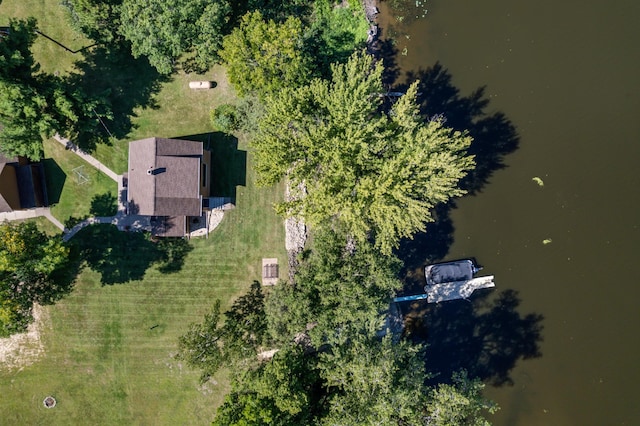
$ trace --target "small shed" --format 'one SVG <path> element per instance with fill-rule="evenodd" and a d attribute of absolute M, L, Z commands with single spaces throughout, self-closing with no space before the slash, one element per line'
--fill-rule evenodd
<path fill-rule="evenodd" d="M 278 258 L 262 258 L 262 285 L 275 285 L 279 278 L 279 273 Z"/>

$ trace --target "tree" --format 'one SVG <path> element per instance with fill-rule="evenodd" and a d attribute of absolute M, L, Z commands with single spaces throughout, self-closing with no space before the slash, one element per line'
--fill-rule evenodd
<path fill-rule="evenodd" d="M 117 28 L 120 26 L 120 6 L 124 0 L 62 0 L 62 5 L 68 9 L 73 26 L 82 33 L 93 40 L 107 42 L 113 42 L 118 36 Z"/>
<path fill-rule="evenodd" d="M 303 25 L 299 18 L 290 15 L 283 23 L 277 23 L 272 20 L 264 21 L 261 12 L 255 11 L 242 17 L 239 27 L 233 30 L 223 41 L 223 48 L 219 53 L 220 57 L 225 61 L 229 78 L 240 95 L 255 93 L 261 97 L 270 93 L 275 93 L 285 87 L 297 87 L 308 82 L 313 75 L 313 64 L 311 56 L 305 48 L 305 33 Z"/>
<path fill-rule="evenodd" d="M 216 300 L 211 313 L 206 314 L 202 323 L 194 323 L 190 325 L 187 333 L 179 338 L 177 359 L 186 361 L 188 365 L 202 370 L 201 382 L 205 382 L 218 371 L 221 366 L 233 364 L 237 365 L 247 361 L 251 362 L 257 360 L 258 349 L 262 343 L 266 328 L 266 321 L 264 317 L 264 301 L 259 282 L 254 282 L 246 295 L 240 297 L 225 314 L 226 320 L 224 324 L 220 324 L 220 301 Z"/>
<path fill-rule="evenodd" d="M 390 335 L 380 339 L 373 334 L 357 330 L 343 330 L 328 341 L 332 349 L 320 354 L 319 368 L 327 390 L 329 410 L 320 423 L 326 425 L 358 426 L 366 424 L 389 425 L 423 425 L 424 421 L 427 392 L 424 382 L 427 377 L 422 356 L 422 347 L 403 341 L 394 344 Z"/>
<path fill-rule="evenodd" d="M 261 122 L 260 131 L 252 143 L 260 185 L 272 185 L 287 176 L 293 189 L 304 188 L 294 199 L 278 205 L 278 211 L 287 216 L 301 216 L 311 225 L 339 223 L 357 242 L 373 237 L 377 247 L 388 254 L 402 239 L 424 229 L 427 222 L 432 221 L 431 210 L 437 204 L 463 194 L 456 184 L 473 166 L 473 159 L 465 153 L 472 140 L 467 134 L 446 128 L 442 119 L 424 120 L 419 114 L 416 98 L 417 83 L 412 84 L 407 91 L 392 107 L 388 113 L 381 112 L 383 95 L 382 78 L 383 67 L 366 54 L 356 52 L 346 64 L 332 65 L 332 80 L 314 79 L 309 85 L 298 88 L 284 87 L 279 93 L 266 99 L 266 113 Z"/>
<path fill-rule="evenodd" d="M 58 279 L 58 274 L 68 266 L 69 251 L 60 238 L 54 237 L 48 237 L 37 229 L 34 223 L 28 222 L 19 224 L 7 223 L 0 225 L 0 323 L 0 334 L 7 335 L 14 332 L 22 331 L 30 321 L 30 312 L 33 303 L 52 303 L 68 290 L 64 282 Z"/>
<path fill-rule="evenodd" d="M 29 78 L 40 69 L 29 50 L 34 43 L 37 36 L 36 30 L 37 22 L 35 18 L 30 18 L 26 20 L 10 20 L 9 27 L 9 34 L 0 38 L 0 80 L 6 82 L 22 82 L 25 77 Z"/>
<path fill-rule="evenodd" d="M 492 414 L 498 410 L 498 406 L 493 402 L 483 398 L 481 392 L 484 386 L 478 379 L 470 379 L 464 370 L 453 374 L 451 384 L 442 383 L 431 389 L 427 405 L 429 415 L 427 424 L 437 426 L 459 425 L 486 426 L 491 424 L 481 414 L 485 410 Z"/>
<path fill-rule="evenodd" d="M 396 277 L 399 267 L 399 262 L 396 258 L 380 254 L 372 245 L 366 242 L 360 242 L 354 247 L 347 247 L 348 240 L 344 234 L 322 229 L 314 235 L 313 249 L 307 253 L 296 273 L 294 284 L 280 283 L 268 297 L 266 309 L 271 337 L 277 342 L 287 342 L 295 338 L 299 333 L 307 331 L 314 346 L 318 347 L 325 343 L 327 336 L 334 334 L 336 329 L 356 324 L 375 323 L 381 328 L 383 320 L 381 312 L 387 307 L 394 291 L 400 288 L 401 284 Z"/>
<path fill-rule="evenodd" d="M 169 2 L 165 0 L 123 0 L 120 16 L 121 23 L 120 32 L 131 43 L 132 53 L 136 58 L 142 55 L 146 56 L 151 64 L 162 74 L 171 74 L 178 58 L 182 55 L 196 49 L 201 63 L 207 63 L 207 53 L 217 50 L 222 35 L 220 31 L 225 27 L 231 10 L 227 0 L 177 0 Z"/>

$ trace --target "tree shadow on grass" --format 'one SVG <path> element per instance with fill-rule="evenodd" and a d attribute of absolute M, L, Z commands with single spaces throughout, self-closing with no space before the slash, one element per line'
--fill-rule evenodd
<path fill-rule="evenodd" d="M 495 297 L 488 297 L 491 292 L 486 290 L 468 300 L 453 301 L 436 304 L 414 304 L 413 310 L 408 313 L 407 330 L 409 337 L 415 341 L 427 343 L 426 363 L 430 372 L 437 374 L 432 380 L 437 383 L 449 380 L 453 372 L 465 369 L 474 377 L 478 377 L 493 386 L 514 385 L 510 373 L 519 360 L 541 357 L 540 346 L 542 339 L 543 315 L 532 313 L 522 315 L 517 311 L 521 301 L 516 290 L 504 290 Z"/>
<path fill-rule="evenodd" d="M 112 119 L 107 117 L 108 111 L 94 111 L 96 120 L 100 120 L 99 131 L 81 134 L 76 142 L 84 151 L 92 151 L 98 143 L 109 143 L 111 136 L 120 139 L 126 137 L 134 127 L 131 118 L 135 116 L 134 109 L 139 108 L 158 108 L 153 96 L 160 91 L 162 82 L 168 81 L 168 77 L 161 76 L 148 62 L 144 57 L 136 59 L 131 56 L 130 49 L 125 45 L 121 46 L 113 44 L 97 46 L 83 53 L 84 59 L 75 63 L 78 72 L 68 77 L 71 85 L 82 88 L 88 99 L 103 99 L 112 114 Z"/>
<path fill-rule="evenodd" d="M 114 216 L 117 212 L 117 197 L 111 193 L 107 192 L 103 194 L 97 194 L 92 198 L 90 208 L 90 214 L 93 216 L 101 216 L 105 217 L 110 216 Z"/>
<path fill-rule="evenodd" d="M 236 196 L 237 186 L 246 186 L 247 164 L 247 152 L 243 150 L 238 150 L 238 140 L 235 136 L 221 132 L 211 132 L 209 133 L 177 137 L 178 139 L 199 141 L 203 142 L 206 149 L 211 151 L 211 197 L 229 197 L 235 204 Z"/>
<path fill-rule="evenodd" d="M 193 248 L 188 241 L 183 239 L 162 239 L 155 243 L 147 233 L 119 231 L 115 226 L 106 224 L 97 224 L 86 227 L 82 230 L 71 240 L 74 253 L 92 269 L 101 274 L 101 284 L 110 285 L 124 283 L 135 280 L 141 280 L 150 266 L 157 265 L 160 272 L 171 273 L 181 270 L 187 255 Z"/>

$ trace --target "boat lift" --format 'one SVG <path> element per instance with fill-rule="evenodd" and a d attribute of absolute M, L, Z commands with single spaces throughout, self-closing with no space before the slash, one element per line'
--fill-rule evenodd
<path fill-rule="evenodd" d="M 474 291 L 479 289 L 495 287 L 494 276 L 485 276 L 463 281 L 457 281 L 425 286 L 425 293 L 416 295 L 397 297 L 392 300 L 395 302 L 402 302 L 426 299 L 428 303 L 437 303 L 450 300 L 463 299 L 468 299 Z"/>
<path fill-rule="evenodd" d="M 426 299 L 428 303 L 437 303 L 450 300 L 463 299 L 468 299 L 474 291 L 479 289 L 495 287 L 494 279 L 494 275 L 472 278 L 481 268 L 477 267 L 472 259 L 464 259 L 464 260 L 428 265 L 425 269 L 426 284 L 424 288 L 425 293 L 416 295 L 397 297 L 393 299 L 393 302 L 402 302 L 420 300 Z"/>

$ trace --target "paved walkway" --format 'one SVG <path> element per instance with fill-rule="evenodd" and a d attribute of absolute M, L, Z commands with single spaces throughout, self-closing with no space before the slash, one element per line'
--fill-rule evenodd
<path fill-rule="evenodd" d="M 55 218 L 51 213 L 49 207 L 39 207 L 39 208 L 0 213 L 0 223 L 6 221 L 22 220 L 39 217 L 45 217 L 61 230 L 65 231 L 64 225 Z"/>
<path fill-rule="evenodd" d="M 65 146 L 65 148 L 73 152 L 79 156 L 94 167 L 108 176 L 115 181 L 118 182 L 118 175 L 100 162 L 90 155 L 81 150 L 80 148 L 69 140 L 57 134 L 53 137 L 60 143 Z"/>

